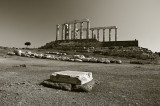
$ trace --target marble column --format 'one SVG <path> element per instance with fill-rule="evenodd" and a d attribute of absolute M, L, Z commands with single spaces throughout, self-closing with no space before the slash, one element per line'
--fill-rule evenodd
<path fill-rule="evenodd" d="M 65 24 L 65 40 L 68 40 L 69 36 L 69 28 L 68 24 Z"/>
<path fill-rule="evenodd" d="M 88 20 L 87 25 L 87 33 L 86 38 L 89 39 L 90 35 L 90 22 Z"/>
<path fill-rule="evenodd" d="M 83 22 L 81 22 L 80 25 L 80 39 L 83 39 Z"/>
<path fill-rule="evenodd" d="M 117 41 L 117 28 L 115 28 L 115 41 Z"/>
<path fill-rule="evenodd" d="M 105 29 L 103 29 L 103 42 L 105 42 Z"/>
<path fill-rule="evenodd" d="M 66 40 L 67 34 L 66 36 L 67 31 L 66 33 L 67 26 L 68 25 L 64 24 L 64 30 L 65 28 L 64 35 L 64 40 Z"/>
<path fill-rule="evenodd" d="M 71 24 L 68 24 L 69 32 L 69 33 L 68 37 L 69 35 L 68 40 L 71 39 L 72 39 L 71 36 L 72 31 L 71 33 L 72 29 Z"/>
<path fill-rule="evenodd" d="M 109 43 L 111 40 L 111 29 L 109 29 Z"/>
<path fill-rule="evenodd" d="M 99 29 L 97 29 L 97 39 L 99 42 Z"/>
<path fill-rule="evenodd" d="M 90 30 L 92 31 L 92 39 L 96 39 L 94 37 L 94 29 Z"/>
<path fill-rule="evenodd" d="M 61 40 L 63 40 L 64 34 L 64 24 L 62 24 L 62 31 Z"/>
<path fill-rule="evenodd" d="M 74 23 L 74 35 L 73 39 L 77 38 L 76 37 L 76 35 L 77 23 Z"/>
<path fill-rule="evenodd" d="M 97 37 L 95 33 L 94 35 L 94 39 L 97 39 Z"/>
<path fill-rule="evenodd" d="M 57 26 L 56 24 L 56 40 L 58 40 L 59 34 L 59 25 L 60 27 L 59 23 Z"/>

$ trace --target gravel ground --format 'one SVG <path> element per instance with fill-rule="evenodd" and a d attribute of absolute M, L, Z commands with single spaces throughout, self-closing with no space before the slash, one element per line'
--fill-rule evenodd
<path fill-rule="evenodd" d="M 28 58 L 24 57 L 12 56 L 0 56 L 0 106 L 156 106 L 160 105 L 160 65 L 136 65 L 127 63 L 121 64 L 109 64 L 93 63 L 71 62 L 53 60 L 41 59 Z M 49 78 L 50 74 L 57 71 L 64 71 L 62 70 L 88 71 L 93 73 L 93 77 L 96 82 L 96 84 L 92 91 L 88 93 L 84 92 L 74 92 L 44 87 L 44 86 L 40 85 L 41 82 Z M 26 64 L 26 67 L 21 66 L 19 65 Z"/>

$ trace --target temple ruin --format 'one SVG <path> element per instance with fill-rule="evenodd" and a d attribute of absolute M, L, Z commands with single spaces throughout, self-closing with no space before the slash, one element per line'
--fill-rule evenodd
<path fill-rule="evenodd" d="M 70 48 L 83 47 L 105 47 L 118 46 L 129 47 L 138 46 L 138 40 L 134 40 L 118 41 L 117 26 L 113 26 L 95 27 L 90 27 L 90 20 L 88 19 L 83 19 L 81 20 L 76 20 L 68 22 L 64 22 L 66 23 L 56 25 L 56 40 L 52 42 L 47 44 L 48 46 L 49 44 L 48 48 L 60 48 L 62 49 L 67 48 L 65 49 Z M 99 35 L 102 34 L 101 36 Z"/>
<path fill-rule="evenodd" d="M 107 28 L 109 31 L 109 43 L 111 40 L 111 30 L 114 30 L 115 32 L 115 41 L 117 41 L 117 27 L 115 26 L 110 26 L 100 27 L 96 27 L 90 28 L 90 20 L 88 19 L 84 19 L 80 20 L 76 20 L 62 24 L 60 25 L 61 24 L 56 25 L 56 41 L 61 40 L 69 40 L 82 39 L 80 40 L 85 39 L 95 39 L 99 41 L 100 41 L 100 32 L 99 34 L 100 30 L 103 30 L 103 42 L 105 42 L 106 32 Z M 86 37 L 83 36 L 83 31 L 86 31 Z M 83 26 L 84 23 L 86 23 L 86 28 L 84 27 Z M 97 31 L 97 33 L 95 36 L 94 31 Z M 77 27 L 78 23 L 80 27 L 80 28 Z M 60 30 L 61 28 L 61 32 L 62 32 L 60 36 Z M 80 37 L 78 39 L 78 33 Z M 91 35 L 90 37 L 90 33 L 91 31 Z"/>

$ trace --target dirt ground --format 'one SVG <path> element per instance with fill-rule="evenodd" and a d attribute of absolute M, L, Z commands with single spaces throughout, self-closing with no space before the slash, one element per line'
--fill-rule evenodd
<path fill-rule="evenodd" d="M 148 65 L 138 65 L 126 63 L 120 64 L 112 64 L 92 63 L 72 62 L 60 61 L 56 60 L 38 59 L 22 57 L 14 56 L 0 56 L 0 106 L 156 106 L 160 105 L 160 65 L 146 64 Z M 85 92 L 74 92 L 44 87 L 44 86 L 40 85 L 41 82 L 49 78 L 50 74 L 57 71 L 64 71 L 62 70 L 88 71 L 93 73 L 93 77 L 96 82 L 96 84 L 92 91 L 87 93 Z M 20 67 L 20 65 L 24 64 L 27 66 L 25 67 Z"/>

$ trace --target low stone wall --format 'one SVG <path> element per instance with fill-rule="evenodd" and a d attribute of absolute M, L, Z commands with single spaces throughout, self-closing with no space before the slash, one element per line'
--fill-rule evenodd
<path fill-rule="evenodd" d="M 113 41 L 107 42 L 102 42 L 102 47 L 106 47 L 117 46 L 130 47 L 134 47 L 132 46 L 137 47 L 138 47 L 138 40 L 134 40 L 132 41 L 115 41 L 117 42 Z"/>
<path fill-rule="evenodd" d="M 105 42 L 101 42 L 95 39 L 77 39 L 73 40 L 59 40 L 48 43 L 45 45 L 39 48 L 43 49 L 47 49 L 51 48 L 58 49 L 63 49 L 63 48 L 68 50 L 68 49 L 70 50 L 71 48 L 75 49 L 73 48 L 80 47 L 106 47 L 117 46 L 121 47 L 119 46 L 128 47 L 138 47 L 138 40 L 126 41 L 115 41 Z"/>
<path fill-rule="evenodd" d="M 100 42 L 98 40 L 94 39 L 74 39 L 72 40 L 58 40 L 54 42 L 59 43 L 63 43 L 76 42 L 82 43 L 83 42 Z"/>

